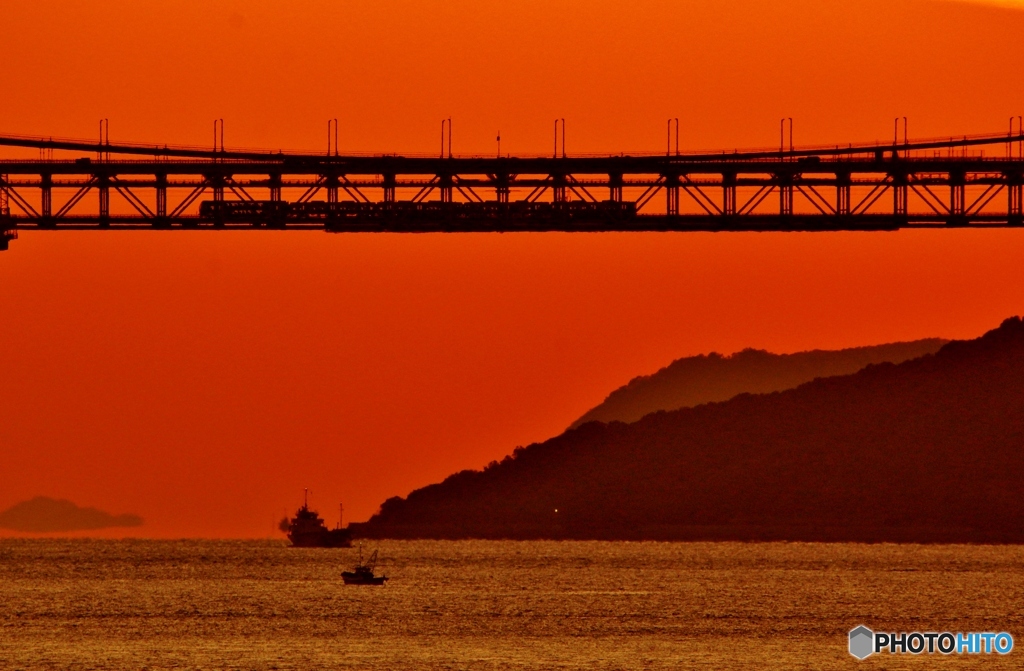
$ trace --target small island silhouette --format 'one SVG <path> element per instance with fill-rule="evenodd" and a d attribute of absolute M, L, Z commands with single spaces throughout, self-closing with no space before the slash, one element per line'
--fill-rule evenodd
<path fill-rule="evenodd" d="M 0 528 L 23 532 L 62 532 L 92 530 L 123 527 L 137 527 L 143 525 L 143 519 L 136 515 L 130 514 L 114 515 L 92 507 L 81 507 L 68 500 L 39 496 L 30 500 L 21 502 L 0 513 Z"/>

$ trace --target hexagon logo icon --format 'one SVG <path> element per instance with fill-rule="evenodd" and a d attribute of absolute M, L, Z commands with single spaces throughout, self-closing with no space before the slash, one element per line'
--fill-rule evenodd
<path fill-rule="evenodd" d="M 874 640 L 874 633 L 862 624 L 849 632 L 849 650 L 850 654 L 858 659 L 862 660 L 873 654 Z"/>

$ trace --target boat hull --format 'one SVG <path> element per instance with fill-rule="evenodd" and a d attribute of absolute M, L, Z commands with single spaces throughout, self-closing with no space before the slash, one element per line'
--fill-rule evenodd
<path fill-rule="evenodd" d="M 388 578 L 387 576 L 366 576 L 360 575 L 350 572 L 343 572 L 342 577 L 345 585 L 384 585 Z"/>
<path fill-rule="evenodd" d="M 327 531 L 310 533 L 289 533 L 288 537 L 291 542 L 293 547 L 308 548 L 348 548 L 352 547 L 351 536 L 346 532 L 338 533 L 336 529 Z"/>

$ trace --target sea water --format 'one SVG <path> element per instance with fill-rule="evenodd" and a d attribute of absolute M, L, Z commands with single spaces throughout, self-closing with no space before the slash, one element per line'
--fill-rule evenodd
<path fill-rule="evenodd" d="M 364 544 L 363 553 L 379 548 L 383 559 L 377 570 L 391 577 L 386 587 L 344 586 L 339 575 L 358 561 L 358 550 L 294 549 L 274 541 L 0 540 L 0 669 L 598 669 L 777 668 L 782 669 L 974 667 L 989 669 L 1024 667 L 1024 548 L 1012 546 L 947 546 L 757 543 L 505 542 L 385 542 Z M 1019 647 L 1007 656 L 876 655 L 859 663 L 847 653 L 847 632 L 861 623 L 877 631 L 1008 631 Z"/>

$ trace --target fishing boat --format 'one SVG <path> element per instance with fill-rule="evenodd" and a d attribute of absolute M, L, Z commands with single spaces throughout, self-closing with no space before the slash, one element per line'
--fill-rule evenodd
<path fill-rule="evenodd" d="M 342 572 L 342 577 L 345 585 L 384 585 L 389 578 L 385 575 L 377 576 L 374 574 L 375 568 L 378 558 L 378 550 L 374 551 L 367 562 L 363 563 L 361 547 L 359 562 L 352 571 L 346 571 Z"/>

